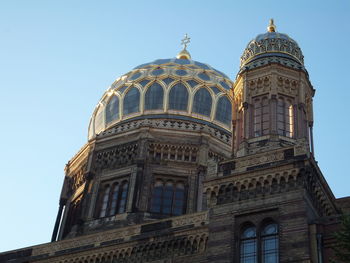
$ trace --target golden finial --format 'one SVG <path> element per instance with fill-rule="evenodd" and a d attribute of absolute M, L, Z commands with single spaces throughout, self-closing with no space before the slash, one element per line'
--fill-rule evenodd
<path fill-rule="evenodd" d="M 184 39 L 182 39 L 181 44 L 182 46 L 183 44 L 183 50 L 179 52 L 179 53 L 176 57 L 176 58 L 181 59 L 191 59 L 191 57 L 189 53 L 186 49 L 188 44 L 190 43 L 190 39 L 187 34 L 187 32 L 184 37 Z"/>
<path fill-rule="evenodd" d="M 272 19 L 271 18 L 269 24 L 267 28 L 268 32 L 275 32 L 276 30 L 276 26 L 274 24 L 274 20 Z"/>

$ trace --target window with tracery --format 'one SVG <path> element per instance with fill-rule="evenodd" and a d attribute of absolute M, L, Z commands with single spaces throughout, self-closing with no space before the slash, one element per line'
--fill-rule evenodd
<path fill-rule="evenodd" d="M 221 122 L 227 124 L 225 125 L 230 125 L 232 120 L 232 105 L 229 99 L 225 96 L 222 97 L 221 96 L 217 103 L 216 111 L 215 115 L 215 119 Z"/>
<path fill-rule="evenodd" d="M 254 137 L 258 137 L 260 136 L 267 135 L 269 132 L 270 120 L 269 122 L 270 114 L 269 107 L 269 103 L 267 98 L 264 98 L 260 99 L 255 99 L 254 104 Z"/>
<path fill-rule="evenodd" d="M 157 83 L 153 83 L 147 90 L 145 96 L 145 110 L 163 109 L 163 96 L 164 92 L 163 89 L 161 85 Z"/>
<path fill-rule="evenodd" d="M 278 99 L 277 108 L 277 128 L 278 134 L 284 136 L 289 137 L 293 137 L 293 106 L 291 101 L 287 99 L 281 98 Z"/>
<path fill-rule="evenodd" d="M 193 103 L 193 107 L 192 111 L 195 113 L 196 113 L 210 117 L 211 111 L 212 102 L 212 98 L 209 91 L 205 88 L 200 88 L 196 93 L 194 97 Z"/>
<path fill-rule="evenodd" d="M 185 111 L 187 110 L 188 102 L 188 91 L 186 87 L 182 83 L 178 83 L 172 87 L 169 93 L 169 109 L 172 110 L 180 110 Z"/>
<path fill-rule="evenodd" d="M 154 184 L 153 189 L 151 202 L 151 206 L 150 208 L 151 212 L 156 213 L 168 215 L 180 215 L 184 214 L 185 206 L 185 186 L 183 182 L 175 182 L 172 180 L 167 180 L 157 179 Z"/>
<path fill-rule="evenodd" d="M 123 105 L 123 114 L 125 115 L 133 113 L 139 112 L 140 97 L 140 93 L 138 89 L 134 87 L 130 88 L 132 89 L 129 89 L 124 98 Z"/>
<path fill-rule="evenodd" d="M 245 226 L 241 229 L 240 240 L 240 253 L 239 257 L 240 259 L 240 263 L 279 263 L 279 247 L 278 226 L 275 222 L 270 222 L 264 225 L 259 229 L 255 226 L 251 224 Z"/>
<path fill-rule="evenodd" d="M 128 185 L 129 185 L 127 180 L 111 182 L 104 183 L 100 189 L 98 197 L 98 203 L 96 209 L 96 217 L 100 217 L 100 218 L 108 216 L 112 216 L 116 214 L 120 214 L 126 211 L 127 198 L 128 190 Z"/>
<path fill-rule="evenodd" d="M 115 96 L 112 96 L 107 105 L 105 110 L 106 118 L 106 123 L 108 124 L 113 121 L 119 119 L 119 101 L 118 97 L 114 95 Z"/>

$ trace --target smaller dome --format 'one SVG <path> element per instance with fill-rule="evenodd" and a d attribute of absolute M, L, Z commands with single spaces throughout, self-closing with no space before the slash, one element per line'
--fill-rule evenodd
<path fill-rule="evenodd" d="M 273 57 L 279 57 L 283 59 L 291 59 L 299 64 L 303 67 L 304 61 L 304 57 L 300 48 L 297 42 L 291 38 L 286 34 L 276 32 L 276 27 L 271 18 L 268 28 L 268 32 L 259 35 L 249 42 L 241 57 L 241 61 L 240 66 L 241 68 L 251 62 L 256 60 L 260 58 Z"/>

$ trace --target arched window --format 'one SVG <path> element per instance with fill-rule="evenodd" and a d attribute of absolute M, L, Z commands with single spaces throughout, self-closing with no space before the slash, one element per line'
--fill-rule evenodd
<path fill-rule="evenodd" d="M 172 110 L 178 110 L 187 111 L 188 101 L 188 91 L 186 87 L 181 83 L 177 83 L 176 85 L 171 88 L 169 95 L 169 109 Z"/>
<path fill-rule="evenodd" d="M 146 94 L 145 95 L 145 110 L 162 109 L 163 107 L 163 93 L 164 95 L 163 89 L 160 84 L 156 83 L 153 83 L 147 90 Z"/>
<path fill-rule="evenodd" d="M 261 242 L 262 258 L 262 262 L 274 263 L 278 263 L 279 262 L 278 239 L 278 228 L 277 224 L 273 223 L 271 223 L 263 227 L 261 234 Z"/>
<path fill-rule="evenodd" d="M 151 211 L 156 213 L 160 213 L 161 211 L 161 207 L 163 192 L 163 183 L 161 180 L 157 180 L 154 186 L 153 191 L 151 207 Z"/>
<path fill-rule="evenodd" d="M 98 216 L 103 217 L 106 215 L 108 204 L 110 191 L 110 187 L 111 186 L 107 185 L 104 190 L 103 192 L 102 207 L 101 205 L 100 215 Z"/>
<path fill-rule="evenodd" d="M 114 216 L 112 215 L 123 213 L 126 211 L 126 205 L 128 190 L 128 181 L 124 180 L 121 184 L 119 180 L 119 182 L 109 183 L 103 184 L 102 189 L 99 194 L 97 209 L 97 217 Z"/>
<path fill-rule="evenodd" d="M 118 213 L 124 213 L 126 209 L 126 205 L 128 189 L 128 182 L 126 181 L 125 180 L 122 184 L 121 189 L 121 193 L 119 198 L 119 202 Z"/>
<path fill-rule="evenodd" d="M 208 90 L 204 88 L 200 88 L 196 93 L 194 97 L 193 106 L 193 112 L 196 113 L 207 116 L 209 117 L 211 113 L 212 98 Z"/>
<path fill-rule="evenodd" d="M 217 103 L 215 118 L 217 120 L 228 125 L 230 125 L 232 120 L 232 105 L 228 98 L 225 96 L 222 97 L 221 96 Z"/>
<path fill-rule="evenodd" d="M 283 136 L 292 137 L 293 137 L 293 115 L 294 117 L 293 110 L 293 106 L 290 100 L 286 100 L 282 98 L 278 98 L 277 111 L 277 126 L 278 134 Z"/>
<path fill-rule="evenodd" d="M 240 239 L 240 263 L 254 263 L 258 262 L 257 259 L 257 235 L 255 226 L 249 226 L 244 228 L 241 234 Z"/>
<path fill-rule="evenodd" d="M 263 224 L 262 228 L 258 232 L 255 226 L 251 224 L 245 225 L 241 232 L 240 237 L 240 263 L 279 263 L 279 248 L 278 225 L 270 221 L 266 224 Z"/>
<path fill-rule="evenodd" d="M 119 185 L 117 182 L 113 187 L 112 198 L 110 207 L 109 211 L 109 215 L 114 215 L 116 212 L 118 200 L 119 194 Z"/>
<path fill-rule="evenodd" d="M 100 105 L 97 112 L 95 116 L 95 124 L 94 122 L 95 129 L 95 133 L 97 134 L 101 132 L 103 130 L 104 126 L 103 110 L 103 106 L 101 105 Z"/>
<path fill-rule="evenodd" d="M 185 201 L 185 188 L 183 183 L 177 183 L 175 189 L 174 199 L 173 204 L 173 214 L 175 215 L 179 215 L 183 214 Z"/>
<path fill-rule="evenodd" d="M 258 137 L 260 136 L 267 135 L 269 132 L 269 125 L 270 125 L 269 121 L 270 115 L 268 99 L 267 98 L 264 98 L 260 99 L 256 99 L 254 102 L 254 137 Z"/>
<path fill-rule="evenodd" d="M 151 204 L 151 212 L 163 214 L 168 215 L 181 215 L 184 213 L 185 203 L 185 188 L 183 183 L 181 182 L 174 184 L 174 182 L 169 180 L 170 181 L 163 182 L 163 180 L 157 180 L 154 185 L 153 190 Z"/>
<path fill-rule="evenodd" d="M 108 124 L 113 121 L 119 119 L 119 101 L 118 97 L 114 95 L 115 96 L 112 96 L 107 105 L 105 110 L 106 118 L 106 123 Z"/>
<path fill-rule="evenodd" d="M 129 90 L 125 96 L 124 98 L 123 109 L 123 114 L 125 115 L 137 112 L 139 112 L 140 96 L 139 90 L 136 88 L 134 87 L 130 89 Z"/>

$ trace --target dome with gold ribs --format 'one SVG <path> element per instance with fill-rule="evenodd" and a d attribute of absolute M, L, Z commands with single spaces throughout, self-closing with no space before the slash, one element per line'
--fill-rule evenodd
<path fill-rule="evenodd" d="M 273 62 L 280 63 L 284 65 L 289 66 L 293 68 L 300 68 L 304 69 L 304 57 L 300 48 L 297 42 L 291 38 L 286 34 L 276 32 L 276 27 L 274 23 L 272 18 L 268 27 L 267 28 L 268 32 L 259 35 L 249 42 L 241 57 L 240 65 L 241 69 L 247 67 L 254 67 Z"/>
<path fill-rule="evenodd" d="M 232 81 L 223 73 L 206 64 L 199 62 L 190 59 L 190 54 L 185 49 L 179 53 L 178 58 L 168 59 L 160 59 L 136 67 L 126 74 L 118 78 L 107 90 L 103 95 L 96 107 L 91 118 L 89 128 L 89 139 L 93 138 L 100 133 L 116 125 L 137 119 L 152 119 L 160 118 L 189 120 L 204 123 L 229 131 L 231 130 L 232 105 L 231 103 L 232 99 L 230 91 L 233 85 Z"/>

